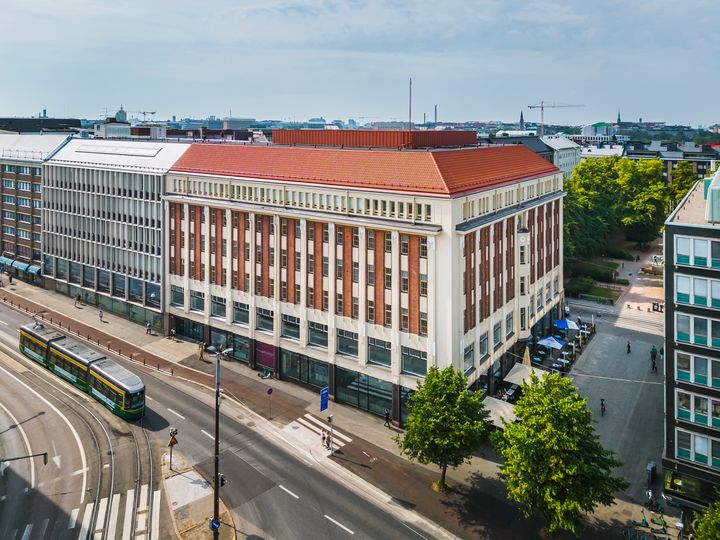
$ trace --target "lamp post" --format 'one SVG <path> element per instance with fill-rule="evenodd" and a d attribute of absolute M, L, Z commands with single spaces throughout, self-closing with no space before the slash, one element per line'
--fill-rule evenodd
<path fill-rule="evenodd" d="M 220 356 L 216 355 L 216 362 L 215 385 L 215 415 L 214 448 L 214 496 L 213 519 L 210 525 L 213 532 L 213 538 L 216 540 L 219 538 L 219 528 L 220 524 L 219 517 L 219 492 L 220 484 L 219 461 L 219 417 L 221 393 L 220 386 Z"/>

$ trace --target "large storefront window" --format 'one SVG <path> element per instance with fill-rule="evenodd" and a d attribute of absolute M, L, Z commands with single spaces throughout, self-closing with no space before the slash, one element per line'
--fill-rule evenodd
<path fill-rule="evenodd" d="M 392 384 L 373 377 L 349 370 L 337 367 L 335 381 L 335 397 L 338 402 L 349 404 L 378 415 L 383 415 L 385 409 L 392 410 Z"/>
<path fill-rule="evenodd" d="M 284 379 L 291 379 L 306 384 L 310 385 L 319 389 L 328 386 L 329 381 L 328 372 L 328 366 L 323 362 L 317 361 L 306 356 L 288 351 L 281 350 L 281 377 Z"/>
<path fill-rule="evenodd" d="M 68 276 L 68 262 L 64 259 L 57 259 L 57 266 L 56 277 L 59 279 L 67 280 Z"/>
<path fill-rule="evenodd" d="M 119 274 L 113 274 L 113 293 L 112 291 L 113 296 L 124 298 L 126 294 L 126 276 Z"/>
<path fill-rule="evenodd" d="M 81 284 L 82 280 L 82 268 L 80 264 L 75 262 L 70 262 L 70 276 L 69 281 L 72 283 Z"/>
<path fill-rule="evenodd" d="M 97 289 L 99 292 L 110 293 L 110 272 L 106 270 L 101 270 L 101 268 L 98 272 L 98 278 Z"/>
<path fill-rule="evenodd" d="M 368 362 L 390 367 L 391 363 L 391 343 L 375 338 L 370 337 L 368 340 Z"/>
<path fill-rule="evenodd" d="M 161 306 L 161 289 L 159 284 L 146 282 L 145 287 L 145 305 L 159 309 Z"/>
<path fill-rule="evenodd" d="M 242 336 L 237 335 L 233 335 L 232 342 L 232 358 L 241 362 L 245 363 L 249 363 L 250 359 L 250 342 L 249 338 Z"/>
<path fill-rule="evenodd" d="M 358 334 L 346 330 L 338 329 L 337 332 L 337 351 L 338 353 L 356 357 L 358 356 Z"/>
<path fill-rule="evenodd" d="M 143 303 L 143 282 L 139 280 L 133 278 L 129 278 L 129 300 L 134 302 Z"/>
<path fill-rule="evenodd" d="M 274 351 L 275 349 L 273 345 L 264 343 L 256 340 L 255 345 L 255 363 L 260 366 L 271 368 L 275 368 L 274 361 Z"/>
<path fill-rule="evenodd" d="M 95 286 L 95 268 L 88 266 L 83 266 L 83 287 L 94 288 Z"/>
<path fill-rule="evenodd" d="M 170 304 L 173 306 L 184 307 L 184 291 L 183 287 L 172 285 L 171 288 L 171 293 Z"/>
<path fill-rule="evenodd" d="M 204 325 L 187 319 L 178 318 L 176 321 L 176 331 L 179 336 L 183 336 L 195 341 L 204 341 Z"/>
<path fill-rule="evenodd" d="M 413 399 L 414 391 L 404 387 L 400 387 L 400 419 L 401 425 L 405 425 L 409 417 Z"/>
<path fill-rule="evenodd" d="M 54 260 L 52 256 L 48 255 L 44 255 L 43 258 L 43 267 L 44 265 L 43 274 L 48 275 L 52 276 L 54 268 L 53 263 Z"/>

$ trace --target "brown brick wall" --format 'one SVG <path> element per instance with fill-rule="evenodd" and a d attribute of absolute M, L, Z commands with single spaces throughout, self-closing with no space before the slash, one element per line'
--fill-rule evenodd
<path fill-rule="evenodd" d="M 271 217 L 267 215 L 262 215 L 261 219 L 262 226 L 261 237 L 261 289 L 260 294 L 266 297 L 270 297 L 269 277 L 270 247 L 270 223 Z"/>
<path fill-rule="evenodd" d="M 375 279 L 374 290 L 375 312 L 375 324 L 384 325 L 385 304 L 384 300 L 385 296 L 384 292 L 385 256 L 385 237 L 387 233 L 383 231 L 375 230 L 375 248 L 374 253 L 368 253 L 368 260 L 374 255 Z"/>
<path fill-rule="evenodd" d="M 464 331 L 466 332 L 475 327 L 476 321 L 475 305 L 473 292 L 475 291 L 475 249 L 476 243 L 475 232 L 470 232 L 464 236 L 465 279 L 464 280 L 465 288 L 464 292 L 465 296 L 465 306 Z"/>
<path fill-rule="evenodd" d="M 514 216 L 505 220 L 505 225 L 506 229 L 505 234 L 506 241 L 505 250 L 505 262 L 506 284 L 505 294 L 506 296 L 506 301 L 514 300 L 515 292 L 515 217 Z"/>
<path fill-rule="evenodd" d="M 190 208 L 194 213 L 194 261 L 195 271 L 193 276 L 190 276 L 196 280 L 204 280 L 201 270 L 202 258 L 201 246 L 202 224 L 201 220 L 203 212 L 203 208 L 199 206 L 194 206 Z"/>
<path fill-rule="evenodd" d="M 352 317 L 352 285 L 353 249 L 352 243 L 353 233 L 353 227 L 343 226 L 343 241 L 342 250 L 343 270 L 341 278 L 342 280 L 343 307 L 343 316 L 348 317 Z"/>
<path fill-rule="evenodd" d="M 493 304 L 494 310 L 500 309 L 504 303 L 504 285 L 503 281 L 504 277 L 503 268 L 504 264 L 503 257 L 503 221 L 494 224 L 494 258 L 493 262 L 494 276 L 494 283 Z"/>
<path fill-rule="evenodd" d="M 560 202 L 561 201 L 557 200 L 553 202 L 554 218 L 554 266 L 558 266 L 560 263 L 560 233 L 561 235 L 560 226 Z"/>
<path fill-rule="evenodd" d="M 218 284 L 224 285 L 222 278 L 223 274 L 223 255 L 222 251 L 223 241 L 223 218 L 224 210 L 220 209 L 214 209 L 212 210 L 215 214 L 215 258 L 214 262 L 215 270 L 215 283 Z"/>
<path fill-rule="evenodd" d="M 536 252 L 535 248 L 536 234 L 535 209 L 530 209 L 528 212 L 528 223 L 530 235 L 530 241 L 528 247 L 529 265 L 530 263 L 530 284 L 534 283 L 536 278 Z"/>
<path fill-rule="evenodd" d="M 411 235 L 409 238 L 408 263 L 409 280 L 408 299 L 408 311 L 409 321 L 408 332 L 419 335 L 420 326 L 419 323 L 420 301 L 420 236 Z"/>
<path fill-rule="evenodd" d="M 291 303 L 295 304 L 295 232 L 295 226 L 296 224 L 294 219 L 287 219 L 287 233 L 286 240 L 287 262 L 286 272 L 287 294 L 287 301 Z"/>
<path fill-rule="evenodd" d="M 491 273 L 490 262 L 490 227 L 486 227 L 480 230 L 480 318 L 480 322 L 490 316 L 490 277 Z"/>
<path fill-rule="evenodd" d="M 545 229 L 546 233 L 545 238 L 546 259 L 545 263 L 546 267 L 546 271 L 550 271 L 553 266 L 552 262 L 553 250 L 553 220 L 552 203 L 546 204 L 545 219 Z"/>

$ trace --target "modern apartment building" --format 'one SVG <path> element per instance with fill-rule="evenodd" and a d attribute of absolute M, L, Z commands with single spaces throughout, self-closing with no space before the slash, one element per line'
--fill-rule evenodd
<path fill-rule="evenodd" d="M 663 461 L 665 494 L 679 504 L 698 510 L 716 498 L 714 488 L 720 484 L 720 175 L 716 174 L 711 185 L 709 180 L 698 182 L 669 217 L 666 222 L 664 238 L 666 307 L 665 312 L 665 449 Z"/>
<path fill-rule="evenodd" d="M 42 162 L 68 140 L 68 136 L 55 134 L 41 135 L 21 135 L 1 134 L 0 139 L 0 209 L 2 220 L 2 226 L 0 230 L 0 267 L 4 272 L 30 281 L 38 279 L 41 269 L 41 186 Z"/>
<path fill-rule="evenodd" d="M 563 172 L 565 179 L 571 176 L 574 169 L 580 161 L 581 150 L 579 145 L 573 141 L 562 135 L 551 135 L 540 137 L 543 143 L 552 149 L 553 153 L 553 164 Z"/>
<path fill-rule="evenodd" d="M 84 301 L 142 324 L 149 322 L 156 328 L 161 328 L 163 266 L 162 261 L 162 195 L 166 172 L 187 149 L 189 145 L 172 143 L 72 139 L 44 164 L 42 191 L 43 197 L 42 223 L 43 273 L 46 287 L 74 297 L 80 296 Z"/>
<path fill-rule="evenodd" d="M 453 365 L 466 373 L 472 386 L 492 392 L 523 350 L 529 336 L 549 329 L 562 301 L 562 172 L 523 145 L 405 150 L 383 148 L 382 136 L 369 149 L 193 144 L 171 168 L 165 183 L 165 303 L 169 326 L 179 334 L 231 350 L 234 358 L 257 368 L 270 368 L 279 377 L 319 389 L 328 385 L 334 399 L 380 415 L 388 407 L 395 419 L 405 420 L 407 399 L 429 367 Z"/>

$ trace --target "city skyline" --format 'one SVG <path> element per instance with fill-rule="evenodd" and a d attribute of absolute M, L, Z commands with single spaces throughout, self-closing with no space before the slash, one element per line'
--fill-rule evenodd
<path fill-rule="evenodd" d="M 529 2 L 520 8 L 491 0 L 476 2 L 400 2 L 390 6 L 380 2 L 296 2 L 278 0 L 247 8 L 223 0 L 204 10 L 187 2 L 144 4 L 134 1 L 119 8 L 78 0 L 60 6 L 44 1 L 6 7 L 1 53 L 7 81 L 34 81 L 34 85 L 6 84 L 0 90 L 0 115 L 29 116 L 47 108 L 50 115 L 95 118 L 124 104 L 126 110 L 157 110 L 156 119 L 224 115 L 304 121 L 309 118 L 407 121 L 408 113 L 408 79 L 413 78 L 413 122 L 432 119 L 437 104 L 439 121 L 488 120 L 512 121 L 523 111 L 526 122 L 539 122 L 540 112 L 526 107 L 542 100 L 585 107 L 546 110 L 545 123 L 575 125 L 616 118 L 619 109 L 624 120 L 654 120 L 695 126 L 713 124 L 710 92 L 695 92 L 692 100 L 683 99 L 691 82 L 697 79 L 695 58 L 713 55 L 719 43 L 711 28 L 720 7 L 704 0 L 679 5 L 661 1 L 578 6 L 562 1 Z M 702 73 L 703 87 L 713 87 L 719 76 L 711 71 Z"/>

